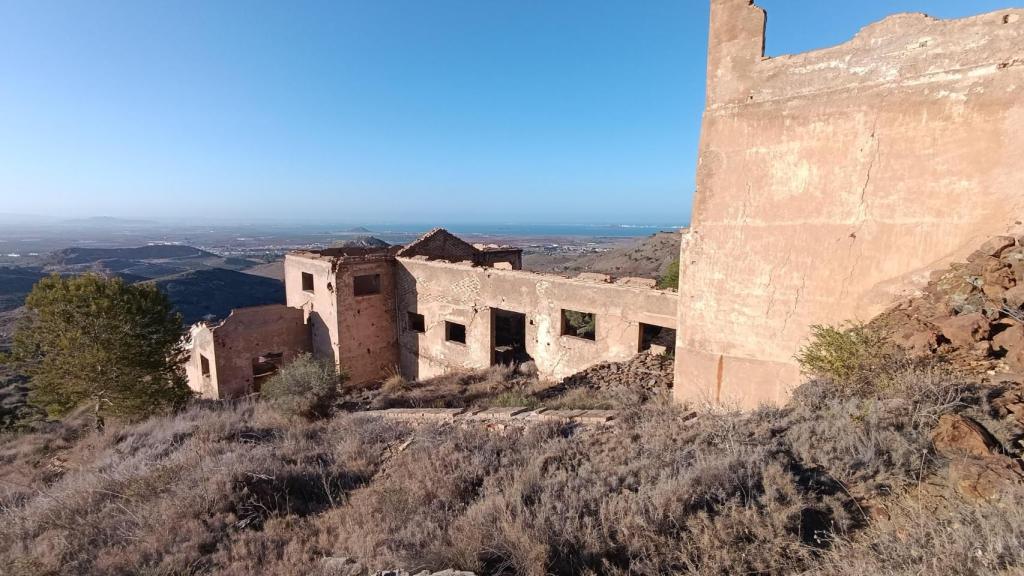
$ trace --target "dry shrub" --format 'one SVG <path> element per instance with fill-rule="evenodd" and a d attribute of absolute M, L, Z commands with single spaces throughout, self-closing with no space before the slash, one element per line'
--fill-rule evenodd
<path fill-rule="evenodd" d="M 1023 495 L 1003 508 L 972 506 L 954 498 L 923 500 L 918 488 L 941 466 L 928 450 L 928 433 L 937 415 L 946 410 L 981 410 L 981 399 L 949 371 L 910 366 L 864 396 L 851 395 L 833 381 L 816 381 L 797 390 L 795 403 L 746 415 L 724 411 L 689 414 L 664 399 L 625 409 L 615 426 L 586 428 L 556 424 L 501 430 L 449 425 L 411 426 L 369 416 L 343 414 L 313 422 L 288 418 L 263 403 L 199 403 L 181 414 L 95 433 L 63 427 L 10 438 L 0 449 L 1 476 L 29 487 L 6 490 L 0 515 L 0 572 L 34 574 L 316 574 L 323 557 L 348 556 L 373 569 L 467 569 L 482 574 L 832 574 L 991 573 L 1024 567 Z M 500 397 L 520 375 L 503 369 L 483 374 L 445 376 L 432 391 L 456 389 L 451 401 Z M 887 503 L 892 519 L 869 521 L 859 504 L 864 498 Z M 55 457 L 66 464 L 56 473 L 42 473 L 39 464 Z"/>
<path fill-rule="evenodd" d="M 404 429 L 371 419 L 344 417 L 317 424 L 303 424 L 284 419 L 260 405 L 245 403 L 195 407 L 174 417 L 155 418 L 138 425 L 85 436 L 62 452 L 65 459 L 82 464 L 50 482 L 36 484 L 34 497 L 13 499 L 0 514 L 0 571 L 23 569 L 35 574 L 171 574 L 194 573 L 245 574 L 254 573 L 307 574 L 324 552 L 314 547 L 316 528 L 311 519 L 342 503 L 349 492 L 371 480 L 387 447 L 405 437 Z M 16 445 L 30 438 L 15 438 Z"/>
<path fill-rule="evenodd" d="M 1024 565 L 1024 487 L 1017 487 L 1001 506 L 981 505 L 967 502 L 950 490 L 932 494 L 912 492 L 902 494 L 888 503 L 888 518 L 880 518 L 852 537 L 839 539 L 815 566 L 814 574 L 842 576 L 858 576 L 869 574 L 883 576 L 914 576 L 924 574 L 963 574 L 967 575 L 1020 574 Z"/>
<path fill-rule="evenodd" d="M 338 371 L 332 362 L 318 360 L 308 353 L 304 353 L 273 375 L 261 388 L 261 396 L 270 402 L 279 410 L 286 414 L 300 416 L 310 420 L 324 417 L 329 415 L 340 395 L 339 387 L 347 378 L 345 374 Z"/>
<path fill-rule="evenodd" d="M 805 373 L 812 378 L 825 379 L 835 382 L 844 396 L 862 396 L 871 394 L 875 390 L 888 386 L 890 370 L 899 366 L 906 360 L 902 351 L 883 335 L 866 324 L 850 324 L 843 327 L 812 325 L 810 340 L 797 354 L 795 358 Z"/>
<path fill-rule="evenodd" d="M 535 393 L 551 385 L 538 379 L 533 364 L 527 363 L 517 367 L 502 365 L 493 366 L 485 370 L 469 371 L 455 371 L 439 376 L 400 386 L 385 384 L 374 393 L 368 407 L 372 409 L 380 409 L 402 407 L 443 407 L 447 408 L 477 406 L 532 406 L 537 404 Z M 511 404 L 521 399 L 524 404 Z"/>

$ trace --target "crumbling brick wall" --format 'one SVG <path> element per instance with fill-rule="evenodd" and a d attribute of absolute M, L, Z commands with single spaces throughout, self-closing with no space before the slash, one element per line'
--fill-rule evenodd
<path fill-rule="evenodd" d="M 212 326 L 200 323 L 191 329 L 192 348 L 186 371 L 190 388 L 205 398 L 218 399 L 238 398 L 254 392 L 253 360 L 267 354 L 280 354 L 281 364 L 290 363 L 299 353 L 310 351 L 309 330 L 304 321 L 302 310 L 278 304 L 235 309 L 222 323 Z M 209 375 L 203 375 L 202 360 L 205 356 L 208 363 Z"/>
<path fill-rule="evenodd" d="M 399 256 L 410 258 L 420 256 L 433 260 L 440 259 L 451 261 L 473 261 L 478 251 L 470 244 L 441 228 L 435 228 L 424 235 L 398 252 Z"/>
<path fill-rule="evenodd" d="M 713 0 L 708 59 L 708 92 L 702 132 L 691 242 L 682 252 L 675 394 L 681 399 L 736 403 L 747 407 L 784 400 L 801 375 L 793 359 L 813 324 L 869 319 L 900 296 L 924 284 L 929 271 L 964 256 L 992 235 L 1015 231 L 1024 213 L 1024 10 L 1007 10 L 948 22 L 917 14 L 899 14 L 864 28 L 852 41 L 827 49 L 776 58 L 764 58 L 765 13 L 748 0 Z"/>

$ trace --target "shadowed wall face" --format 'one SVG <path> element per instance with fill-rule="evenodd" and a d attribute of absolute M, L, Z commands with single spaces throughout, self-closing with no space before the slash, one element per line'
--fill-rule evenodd
<path fill-rule="evenodd" d="M 707 105 L 704 116 L 691 242 L 682 252 L 675 394 L 681 400 L 713 401 L 751 408 L 762 402 L 784 402 L 801 377 L 793 357 L 805 340 L 810 324 L 869 319 L 901 296 L 923 285 L 930 271 L 963 256 L 992 235 L 1019 231 L 1024 211 L 1024 129 L 1024 10 L 1009 10 L 946 22 L 911 13 L 893 16 L 865 28 L 848 43 L 824 50 L 769 59 L 763 57 L 765 13 L 747 0 L 712 0 Z"/>

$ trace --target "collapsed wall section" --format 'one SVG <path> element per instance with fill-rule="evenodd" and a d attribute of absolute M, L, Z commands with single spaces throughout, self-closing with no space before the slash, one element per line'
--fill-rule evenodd
<path fill-rule="evenodd" d="M 276 304 L 233 310 L 225 320 L 217 325 L 198 324 L 192 328 L 190 356 L 186 365 L 186 373 L 190 388 L 205 398 L 216 399 L 238 398 L 258 391 L 260 378 L 270 375 L 279 367 L 292 361 L 297 355 L 310 350 L 309 332 L 301 310 Z"/>
<path fill-rule="evenodd" d="M 1018 230 L 1024 209 L 1024 10 L 1009 10 L 946 22 L 918 14 L 898 14 L 864 28 L 851 42 L 822 51 L 764 59 L 765 12 L 747 0 L 713 0 L 708 60 L 708 98 L 703 120 L 691 242 L 682 251 L 675 393 L 680 400 L 734 403 L 744 407 L 784 401 L 801 376 L 793 357 L 806 338 L 810 324 L 870 319 L 900 296 L 923 285 L 930 271 L 965 255 L 990 236 Z"/>

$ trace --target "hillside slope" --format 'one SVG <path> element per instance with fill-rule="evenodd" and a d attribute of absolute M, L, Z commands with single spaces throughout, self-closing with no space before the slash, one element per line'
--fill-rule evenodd
<path fill-rule="evenodd" d="M 192 271 L 152 280 L 168 297 L 177 310 L 181 313 L 185 322 L 190 324 L 206 318 L 224 318 L 235 308 L 278 303 L 284 303 L 285 299 L 284 284 L 278 280 L 225 269 L 194 270 Z"/>
<path fill-rule="evenodd" d="M 651 236 L 638 240 L 633 244 L 609 250 L 605 252 L 580 256 L 564 255 L 528 254 L 524 255 L 523 268 L 532 271 L 574 275 L 583 272 L 603 273 L 615 276 L 631 276 L 657 279 L 663 275 L 670 264 L 679 257 L 682 234 L 678 232 L 660 232 Z"/>
<path fill-rule="evenodd" d="M 105 260 L 157 260 L 210 257 L 216 257 L 216 255 L 194 247 L 181 245 L 150 245 L 145 246 L 126 248 L 101 248 L 71 247 L 51 253 L 45 263 L 56 266 L 85 264 Z"/>

